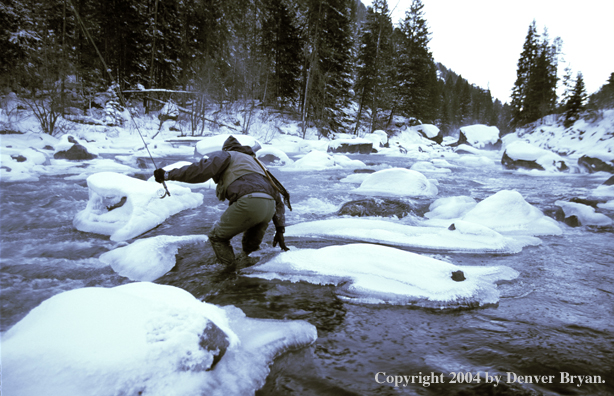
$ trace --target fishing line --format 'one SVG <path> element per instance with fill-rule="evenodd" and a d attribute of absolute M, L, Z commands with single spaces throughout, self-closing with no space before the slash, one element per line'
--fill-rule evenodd
<path fill-rule="evenodd" d="M 72 2 L 72 0 L 68 0 L 69 3 L 74 12 L 78 22 L 85 34 L 92 44 L 96 51 L 106 71 L 109 76 L 111 82 L 114 82 L 113 77 L 111 73 L 111 69 L 107 65 L 102 55 L 98 49 L 93 39 L 90 35 L 89 32 Z M 154 159 L 135 120 L 127 106 L 120 88 L 115 91 L 117 91 L 118 97 L 120 101 L 121 106 L 127 109 L 129 115 L 141 139 L 142 140 L 155 169 L 159 169 L 158 168 Z M 168 189 L 164 180 L 162 182 L 165 192 L 165 193 L 161 198 L 171 195 Z"/>

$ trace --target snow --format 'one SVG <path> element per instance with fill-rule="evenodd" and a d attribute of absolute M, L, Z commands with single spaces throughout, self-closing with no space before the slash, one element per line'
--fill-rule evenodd
<path fill-rule="evenodd" d="M 583 118 L 575 122 L 573 126 L 569 128 L 565 128 L 561 123 L 535 125 L 534 127 L 523 130 L 519 129 L 513 134 L 506 135 L 503 139 L 504 143 L 521 138 L 536 146 L 562 154 L 570 155 L 575 158 L 578 158 L 586 153 L 597 151 L 608 153 L 614 153 L 614 109 L 599 110 L 594 118 L 588 119 Z"/>
<path fill-rule="evenodd" d="M 460 130 L 466 137 L 469 144 L 477 148 L 483 148 L 487 144 L 495 144 L 499 139 L 499 131 L 497 127 L 477 124 L 478 125 L 465 126 L 460 128 Z"/>
<path fill-rule="evenodd" d="M 458 160 L 463 166 L 468 167 L 495 167 L 495 162 L 491 159 L 485 156 L 469 155 L 462 155 Z"/>
<path fill-rule="evenodd" d="M 163 222 L 169 217 L 183 210 L 194 208 L 202 204 L 204 195 L 197 193 L 192 193 L 190 189 L 168 183 L 167 186 L 171 195 L 161 199 L 164 191 L 161 185 L 157 183 L 147 182 L 121 174 L 110 172 L 102 172 L 91 175 L 87 179 L 89 190 L 89 200 L 86 208 L 76 214 L 73 223 L 74 227 L 81 231 L 109 235 L 111 240 L 120 241 L 131 239 L 155 227 Z M 121 206 L 112 210 L 107 209 L 113 205 L 117 205 L 124 196 L 127 201 Z"/>
<path fill-rule="evenodd" d="M 512 142 L 505 146 L 505 153 L 514 160 L 534 161 L 543 167 L 546 171 L 557 172 L 559 168 L 557 165 L 566 162 L 563 158 L 556 154 L 548 150 L 545 150 L 530 144 L 524 141 L 517 140 L 517 141 Z"/>
<path fill-rule="evenodd" d="M 288 239 L 292 237 L 307 238 L 348 240 L 356 242 L 368 242 L 403 247 L 417 248 L 432 251 L 484 253 L 519 253 L 524 246 L 541 244 L 537 238 L 516 238 L 506 237 L 493 230 L 481 225 L 460 220 L 455 220 L 455 230 L 450 230 L 446 228 L 411 226 L 396 222 L 371 218 L 339 218 L 333 219 L 305 222 L 287 226 L 285 235 Z M 454 222 L 448 221 L 448 226 Z"/>
<path fill-rule="evenodd" d="M 203 138 L 196 145 L 195 152 L 202 156 L 209 154 L 213 152 L 222 150 L 224 142 L 231 136 L 235 137 L 241 145 L 250 146 L 256 153 L 262 145 L 262 144 L 252 136 L 240 134 L 222 134 Z"/>
<path fill-rule="evenodd" d="M 424 217 L 431 219 L 450 219 L 459 218 L 467 212 L 475 207 L 477 203 L 474 199 L 468 196 L 453 196 L 451 197 L 439 198 L 432 203 L 429 207 L 429 212 L 425 213 Z"/>
<path fill-rule="evenodd" d="M 127 246 L 118 248 L 102 254 L 99 259 L 104 263 L 110 265 L 114 271 L 123 276 L 135 281 L 152 281 L 164 275 L 174 267 L 175 263 L 175 256 L 181 246 L 197 243 L 203 243 L 208 241 L 208 237 L 203 235 L 183 236 L 172 236 L 162 235 L 150 238 L 140 239 Z"/>
<path fill-rule="evenodd" d="M 14 395 L 64 395 L 83 396 L 116 394 L 167 395 L 201 395 L 252 394 L 263 385 L 273 358 L 286 350 L 311 344 L 317 337 L 315 327 L 303 321 L 260 320 L 246 318 L 242 311 L 232 306 L 222 308 L 199 301 L 183 289 L 146 282 L 138 282 L 111 288 L 82 288 L 58 294 L 45 301 L 3 335 L 2 344 L 3 392 Z M 223 342 L 211 336 L 223 333 L 203 332 L 207 327 L 215 329 L 214 325 L 224 333 L 228 344 L 227 350 L 213 370 L 209 370 Z"/>
<path fill-rule="evenodd" d="M 369 142 L 373 143 L 373 147 L 377 149 L 378 148 L 384 146 L 388 141 L 388 135 L 385 131 L 381 130 L 376 130 L 371 133 L 366 134 L 363 138 L 364 139 L 368 140 Z"/>
<path fill-rule="evenodd" d="M 403 168 L 392 168 L 379 171 L 369 174 L 358 188 L 353 191 L 354 193 L 366 195 L 393 196 L 424 197 L 429 197 L 437 195 L 438 191 L 437 187 L 432 183 L 421 173 L 416 171 Z"/>
<path fill-rule="evenodd" d="M 438 127 L 434 125 L 430 124 L 423 124 L 416 126 L 408 128 L 411 130 L 418 131 L 424 133 L 427 138 L 432 138 L 436 137 L 439 133 L 440 131 Z"/>
<path fill-rule="evenodd" d="M 367 244 L 351 244 L 342 246 L 330 246 L 319 249 L 298 249 L 282 253 L 265 263 L 247 269 L 248 276 L 270 279 L 277 279 L 295 282 L 302 281 L 317 284 L 331 284 L 338 287 L 337 293 L 351 302 L 379 304 L 414 305 L 443 308 L 461 306 L 493 304 L 498 301 L 499 295 L 496 286 L 497 281 L 514 279 L 519 275 L 514 269 L 502 266 L 459 266 L 417 254 L 389 247 Z M 460 283 L 451 279 L 452 273 L 459 270 L 463 272 L 466 279 Z"/>
<path fill-rule="evenodd" d="M 554 203 L 563 209 L 566 218 L 572 216 L 576 216 L 581 224 L 582 225 L 608 226 L 612 225 L 612 219 L 605 215 L 600 213 L 595 213 L 595 209 L 587 205 L 573 202 L 568 202 L 559 200 Z"/>
<path fill-rule="evenodd" d="M 416 171 L 420 172 L 439 173 L 450 173 L 451 171 L 450 169 L 446 168 L 441 168 L 436 166 L 431 162 L 422 161 L 418 161 L 412 165 L 410 169 Z"/>
<path fill-rule="evenodd" d="M 537 208 L 526 202 L 519 192 L 511 190 L 502 190 L 478 203 L 475 207 L 466 213 L 461 219 L 470 222 L 476 223 L 490 228 L 498 232 L 515 235 L 529 235 L 533 236 L 546 235 L 560 235 L 562 232 L 556 221 L 546 216 Z"/>
<path fill-rule="evenodd" d="M 368 167 L 360 160 L 353 160 L 342 154 L 331 154 L 318 150 L 314 150 L 292 163 L 286 166 L 280 168 L 280 170 L 287 171 L 318 171 L 330 169 L 359 169 Z"/>
<path fill-rule="evenodd" d="M 591 192 L 591 196 L 599 198 L 614 198 L 614 185 L 600 185 Z"/>

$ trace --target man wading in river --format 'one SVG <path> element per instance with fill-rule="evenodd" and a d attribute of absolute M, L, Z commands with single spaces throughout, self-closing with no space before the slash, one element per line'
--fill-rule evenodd
<path fill-rule="evenodd" d="M 230 241 L 235 236 L 243 232 L 242 247 L 245 255 L 258 250 L 270 221 L 272 218 L 276 231 L 273 241 L 273 246 L 279 245 L 282 250 L 287 251 L 284 238 L 285 226 L 285 213 L 284 202 L 291 211 L 289 195 L 285 189 L 256 158 L 251 147 L 242 145 L 231 135 L 225 142 L 221 151 L 217 151 L 196 163 L 166 172 L 164 169 L 155 169 L 154 174 L 155 180 L 160 183 L 166 180 L 173 180 L 191 183 L 202 183 L 212 178 L 217 185 L 216 196 L 222 201 L 228 199 L 229 207 L 222 215 L 219 221 L 215 223 L 208 237 L 218 260 L 228 267 L 234 263 L 235 257 Z"/>

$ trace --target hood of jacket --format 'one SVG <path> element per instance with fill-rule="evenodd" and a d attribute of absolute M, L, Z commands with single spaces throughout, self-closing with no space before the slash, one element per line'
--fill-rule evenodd
<path fill-rule="evenodd" d="M 255 154 L 253 150 L 250 146 L 245 146 L 240 144 L 238 140 L 233 136 L 230 136 L 224 143 L 222 149 L 224 151 L 235 151 L 254 156 Z"/>

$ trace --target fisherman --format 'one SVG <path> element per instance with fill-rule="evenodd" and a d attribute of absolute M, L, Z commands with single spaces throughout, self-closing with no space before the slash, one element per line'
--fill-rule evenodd
<path fill-rule="evenodd" d="M 287 251 L 284 238 L 285 226 L 285 213 L 284 202 L 291 211 L 289 195 L 283 186 L 257 159 L 251 147 L 242 145 L 231 135 L 224 143 L 221 151 L 216 151 L 198 162 L 167 172 L 163 169 L 155 169 L 154 174 L 156 182 L 161 183 L 167 180 L 173 180 L 191 183 L 202 183 L 212 178 L 217 185 L 216 195 L 220 201 L 229 200 L 229 207 L 214 225 L 208 236 L 217 258 L 223 265 L 230 266 L 235 262 L 235 256 L 230 240 L 235 236 L 243 232 L 242 244 L 243 254 L 248 255 L 259 248 L 269 223 L 272 218 L 276 230 L 273 241 L 273 246 L 279 245 L 282 250 Z"/>

